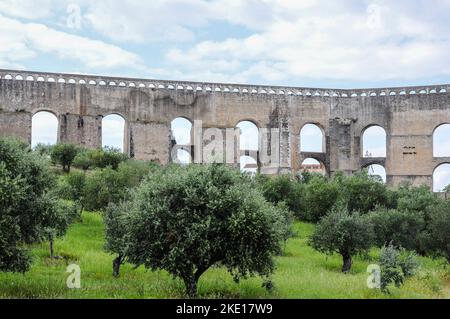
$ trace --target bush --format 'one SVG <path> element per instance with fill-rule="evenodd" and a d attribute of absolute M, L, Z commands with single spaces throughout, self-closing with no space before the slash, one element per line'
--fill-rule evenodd
<path fill-rule="evenodd" d="M 300 213 L 301 209 L 303 193 L 303 185 L 298 182 L 287 175 L 282 175 L 268 178 L 260 178 L 257 180 L 259 188 L 261 189 L 266 200 L 276 205 L 282 202 L 286 203 L 287 208 L 298 215 Z"/>
<path fill-rule="evenodd" d="M 48 206 L 46 194 L 54 182 L 54 178 L 45 159 L 35 152 L 31 152 L 30 148 L 22 142 L 10 139 L 0 139 L 0 271 L 12 271 L 25 272 L 29 269 L 30 260 L 25 244 L 39 241 L 42 236 L 42 230 L 45 225 L 44 214 Z"/>
<path fill-rule="evenodd" d="M 73 166 L 82 170 L 86 171 L 90 168 L 94 166 L 94 164 L 92 154 L 94 152 L 96 152 L 96 150 L 81 150 L 76 156 L 73 161 Z"/>
<path fill-rule="evenodd" d="M 382 247 L 390 243 L 396 247 L 402 247 L 411 250 L 421 251 L 420 237 L 425 228 L 425 221 L 422 213 L 415 211 L 409 211 L 389 210 L 384 208 L 380 208 L 370 214 L 370 220 L 374 228 L 375 238 L 375 244 L 380 247 Z"/>
<path fill-rule="evenodd" d="M 380 267 L 380 288 L 383 293 L 389 293 L 388 285 L 393 284 L 397 287 L 401 286 L 407 278 L 412 276 L 418 267 L 418 263 L 414 254 L 409 254 L 403 249 L 396 249 L 391 243 L 381 249 L 379 261 Z"/>
<path fill-rule="evenodd" d="M 73 162 L 79 150 L 78 147 L 72 144 L 62 144 L 62 143 L 56 145 L 52 147 L 51 152 L 51 159 L 54 164 L 58 164 L 62 166 L 64 172 L 70 172 L 70 169 Z"/>
<path fill-rule="evenodd" d="M 174 276 L 182 279 L 185 284 L 187 294 L 191 297 L 196 296 L 198 280 L 204 272 L 214 265 L 224 265 L 236 280 L 257 274 L 267 277 L 274 271 L 274 255 L 280 253 L 282 240 L 285 233 L 285 219 L 274 206 L 267 202 L 259 190 L 253 187 L 254 183 L 237 171 L 222 165 L 215 164 L 201 166 L 193 165 L 185 167 L 171 166 L 155 172 L 141 184 L 134 193 L 129 206 L 119 208 L 119 214 L 124 214 L 125 222 L 117 222 L 116 225 L 126 225 L 126 239 L 127 243 L 124 256 L 126 260 L 137 266 L 142 265 L 153 270 L 164 269 Z M 119 242 L 119 255 L 123 246 Z"/>
<path fill-rule="evenodd" d="M 338 201 L 340 194 L 340 190 L 338 184 L 333 181 L 330 181 L 320 176 L 313 176 L 304 188 L 303 197 L 302 210 L 299 214 L 300 219 L 310 222 L 316 223 L 332 209 Z"/>
<path fill-rule="evenodd" d="M 56 189 L 56 194 L 61 198 L 66 200 L 70 200 L 78 202 L 81 202 L 84 197 L 86 184 L 86 174 L 79 172 L 72 172 L 68 174 L 61 176 L 58 181 Z"/>
<path fill-rule="evenodd" d="M 53 145 L 47 144 L 38 143 L 34 148 L 33 151 L 37 152 L 39 155 L 44 156 L 46 157 L 51 155 L 51 151 L 53 147 Z"/>
<path fill-rule="evenodd" d="M 88 170 L 90 168 L 103 168 L 110 167 L 117 170 L 120 163 L 124 162 L 128 159 L 127 155 L 123 153 L 118 149 L 110 147 L 105 147 L 102 149 L 87 149 L 80 152 L 79 153 L 74 160 L 73 164 L 74 166 L 84 170 Z"/>
<path fill-rule="evenodd" d="M 445 257 L 450 264 L 450 201 L 448 200 L 446 201 L 442 201 L 430 209 L 430 220 L 428 225 L 427 230 L 424 236 L 424 242 L 425 250 L 430 254 Z"/>
<path fill-rule="evenodd" d="M 370 176 L 366 170 L 355 172 L 352 176 L 342 176 L 334 179 L 340 184 L 341 196 L 347 205 L 350 212 L 357 211 L 363 214 L 370 212 L 378 206 L 386 206 L 388 201 L 386 185 L 377 177 Z"/>
<path fill-rule="evenodd" d="M 130 160 L 119 164 L 118 169 L 116 170 L 109 166 L 103 169 L 97 169 L 93 171 L 91 175 L 86 178 L 83 206 L 88 210 L 95 211 L 103 210 L 111 203 L 117 204 L 129 197 L 129 190 L 139 185 L 142 179 L 155 167 L 148 163 Z"/>
<path fill-rule="evenodd" d="M 427 214 L 428 210 L 439 203 L 439 198 L 432 192 L 428 186 L 424 185 L 416 187 L 412 187 L 410 184 L 406 184 L 399 187 L 396 192 L 397 202 L 397 209 L 403 211 L 414 211 L 422 213 Z M 423 216 L 427 219 L 427 215 Z"/>
<path fill-rule="evenodd" d="M 357 212 L 349 213 L 347 209 L 339 205 L 331 213 L 320 220 L 309 240 L 309 245 L 318 251 L 327 254 L 339 253 L 343 259 L 343 265 L 342 270 L 345 274 L 350 271 L 352 263 L 352 256 L 365 252 L 371 247 L 373 240 L 373 230 L 366 216 L 362 216 Z"/>
<path fill-rule="evenodd" d="M 101 160 L 97 165 L 97 167 L 101 167 L 102 168 L 110 166 L 114 169 L 118 168 L 119 164 L 127 160 L 128 158 L 129 157 L 118 149 L 111 147 L 106 147 L 102 150 L 103 156 Z"/>

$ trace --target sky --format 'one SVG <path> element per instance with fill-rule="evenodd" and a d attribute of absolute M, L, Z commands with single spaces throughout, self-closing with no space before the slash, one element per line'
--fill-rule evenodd
<path fill-rule="evenodd" d="M 450 49 L 449 14 L 450 0 L 222 0 L 154 0 L 150 1 L 132 0 L 0 0 L 0 68 L 21 69 L 52 72 L 81 73 L 130 77 L 295 86 L 307 87 L 356 88 L 419 85 L 450 83 L 450 65 L 447 60 Z M 44 130 L 53 130 L 50 119 L 42 125 Z M 380 146 L 374 146 L 374 154 L 380 151 Z"/>
<path fill-rule="evenodd" d="M 0 0 L 0 67 L 5 68 L 112 75 L 149 78 L 287 85 L 296 86 L 349 88 L 436 84 L 450 82 L 450 65 L 447 61 L 450 50 L 449 18 L 450 0 L 343 0 L 157 0 L 147 1 L 91 0 Z"/>

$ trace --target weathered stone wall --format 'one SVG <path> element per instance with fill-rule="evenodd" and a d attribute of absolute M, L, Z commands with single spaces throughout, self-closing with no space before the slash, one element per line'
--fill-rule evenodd
<path fill-rule="evenodd" d="M 297 172 L 304 158 L 313 157 L 324 163 L 329 174 L 341 169 L 349 174 L 365 166 L 376 163 L 386 167 L 388 183 L 395 185 L 407 179 L 417 184 L 425 183 L 431 186 L 433 171 L 440 164 L 450 162 L 450 158 L 433 158 L 433 133 L 436 127 L 444 123 L 450 123 L 450 87 L 446 85 L 424 87 L 348 90 L 278 87 L 150 80 L 0 70 L 0 136 L 17 136 L 27 142 L 31 142 L 31 118 L 36 112 L 44 110 L 54 113 L 59 121 L 58 140 L 93 147 L 100 147 L 102 118 L 111 114 L 119 114 L 126 120 L 125 145 L 126 152 L 138 159 L 155 160 L 163 164 L 170 162 L 171 140 L 170 124 L 174 118 L 183 117 L 192 121 L 201 120 L 203 129 L 218 128 L 222 130 L 235 127 L 240 121 L 250 120 L 260 128 L 278 128 L 280 166 L 276 169 L 261 167 L 262 172 L 271 173 Z M 363 158 L 361 148 L 363 130 L 373 125 L 378 125 L 384 128 L 387 134 L 387 158 Z M 325 147 L 322 153 L 300 153 L 300 132 L 303 126 L 309 123 L 316 124 L 323 130 Z"/>

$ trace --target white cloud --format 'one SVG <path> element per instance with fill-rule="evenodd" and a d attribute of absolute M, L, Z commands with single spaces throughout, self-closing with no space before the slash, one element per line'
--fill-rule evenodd
<path fill-rule="evenodd" d="M 36 19 L 43 18 L 47 17 L 51 15 L 52 4 L 52 0 L 38 0 L 40 1 L 32 0 L 2 0 L 0 3 L 0 12 L 10 16 L 29 19 Z"/>
<path fill-rule="evenodd" d="M 450 35 L 443 30 L 448 29 L 445 14 L 438 12 L 448 8 L 448 2 L 434 4 L 433 11 L 427 10 L 417 12 L 414 4 L 424 4 L 424 1 L 410 2 L 366 1 L 365 5 L 354 1 L 345 1 L 339 6 L 335 3 L 311 2 L 300 10 L 294 10 L 290 8 L 294 3 L 289 1 L 270 1 L 271 6 L 275 8 L 273 17 L 267 19 L 257 32 L 245 38 L 229 38 L 223 41 L 206 41 L 196 44 L 188 50 L 170 49 L 166 56 L 169 63 L 192 77 L 197 78 L 200 70 L 207 66 L 212 73 L 218 73 L 218 78 L 222 77 L 223 70 L 227 68 L 224 63 L 216 64 L 215 61 L 229 61 L 229 75 L 247 81 L 257 78 L 272 82 L 300 78 L 371 81 L 392 80 L 411 80 L 428 76 L 450 76 L 450 67 L 447 62 L 447 57 L 450 50 Z M 245 65 L 236 72 L 235 65 Z"/>
<path fill-rule="evenodd" d="M 99 34 L 121 45 L 152 45 L 167 52 L 162 58 L 151 64 L 158 64 L 159 69 L 152 72 L 154 76 L 209 81 L 236 82 L 268 82 L 272 83 L 305 81 L 318 82 L 326 80 L 372 82 L 379 81 L 410 81 L 450 76 L 450 68 L 447 61 L 450 44 L 448 13 L 450 4 L 448 0 L 430 3 L 425 0 L 363 0 L 329 1 L 307 0 L 179 0 L 129 1 L 109 0 L 102 1 L 76 0 L 13 1 L 3 0 L 0 4 L 0 12 L 7 15 L 34 20 L 40 17 L 58 16 L 58 20 L 49 22 L 61 26 L 67 13 L 64 9 L 69 3 L 80 4 L 82 18 L 82 29 L 75 31 L 91 37 Z M 87 67 L 104 67 L 142 64 L 138 57 L 116 46 L 109 46 L 103 42 L 69 37 L 70 42 L 76 42 L 79 54 L 51 46 L 50 51 L 64 57 L 68 56 L 79 61 L 87 56 Z M 48 53 L 44 40 L 28 41 L 17 41 L 2 32 L 2 36 L 17 48 L 8 50 L 8 64 L 13 65 L 24 59 L 22 47 L 27 46 L 29 58 L 40 52 Z M 49 33 L 58 31 L 50 29 L 39 33 Z M 242 28 L 244 32 L 234 32 L 238 28 Z M 45 46 L 35 46 L 35 41 Z M 105 47 L 108 54 L 101 52 Z"/>
<path fill-rule="evenodd" d="M 0 61 L 2 66 L 18 65 L 22 61 L 32 58 L 40 54 L 52 54 L 62 59 L 76 60 L 89 68 L 96 69 L 94 68 L 109 69 L 123 67 L 130 67 L 135 69 L 144 68 L 141 60 L 138 55 L 101 41 L 92 40 L 84 37 L 63 32 L 47 27 L 46 25 L 34 23 L 23 23 L 16 20 L 0 16 Z"/>
<path fill-rule="evenodd" d="M 157 0 L 149 1 L 131 0 L 127 2 L 112 0 L 90 2 L 86 7 L 84 17 L 95 30 L 108 37 L 116 41 L 129 41 L 139 43 L 159 41 L 171 41 L 182 42 L 194 40 L 195 34 L 190 28 L 204 26 L 207 22 L 209 17 L 211 17 L 211 13 L 207 2 L 199 0 L 177 0 L 169 1 Z"/>

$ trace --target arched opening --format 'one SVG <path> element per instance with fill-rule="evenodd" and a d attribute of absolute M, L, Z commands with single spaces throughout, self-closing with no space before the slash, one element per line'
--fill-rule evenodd
<path fill-rule="evenodd" d="M 125 152 L 124 146 L 125 136 L 125 119 L 121 116 L 117 114 L 112 114 L 105 116 L 102 120 L 102 147 L 110 147 L 118 149 L 122 152 Z"/>
<path fill-rule="evenodd" d="M 300 135 L 300 152 L 310 152 L 321 153 L 325 152 L 324 135 L 322 129 L 318 126 L 314 124 L 305 124 L 301 130 Z"/>
<path fill-rule="evenodd" d="M 367 166 L 368 174 L 371 176 L 379 177 L 383 182 L 384 183 L 386 183 L 386 172 L 385 168 L 381 165 L 377 164 L 374 164 Z"/>
<path fill-rule="evenodd" d="M 175 119 L 171 122 L 171 127 L 172 139 L 176 145 L 190 145 L 191 143 L 191 139 L 192 123 L 188 120 L 185 118 L 180 117 Z"/>
<path fill-rule="evenodd" d="M 259 130 L 257 126 L 252 122 L 247 120 L 239 122 L 236 126 L 240 131 L 240 147 L 239 145 L 240 154 L 246 154 L 239 157 L 241 172 L 247 172 L 245 173 L 255 174 L 259 169 L 258 162 L 259 140 Z M 253 156 L 249 156 L 253 154 Z"/>
<path fill-rule="evenodd" d="M 47 111 L 40 111 L 33 115 L 32 120 L 32 131 L 31 144 L 33 148 L 39 144 L 50 145 L 55 145 L 58 141 L 58 120 L 56 116 L 52 113 Z"/>
<path fill-rule="evenodd" d="M 450 191 L 450 163 L 446 163 L 438 166 L 435 170 L 433 174 L 433 191 L 435 192 L 439 192 Z"/>
<path fill-rule="evenodd" d="M 187 118 L 179 117 L 174 119 L 171 123 L 171 137 L 172 145 L 185 146 L 190 147 L 192 139 L 192 123 Z M 173 161 L 180 164 L 188 164 L 192 162 L 192 154 L 185 149 L 176 148 L 176 154 L 172 154 Z"/>
<path fill-rule="evenodd" d="M 315 159 L 311 158 L 306 158 L 302 163 L 300 169 L 301 172 L 318 173 L 325 176 L 327 174 L 325 166 L 323 163 Z"/>
<path fill-rule="evenodd" d="M 363 133 L 362 144 L 362 148 L 361 148 L 363 156 L 368 158 L 375 157 L 386 157 L 386 131 L 380 126 L 374 125 L 376 126 L 371 126 L 365 129 Z"/>
<path fill-rule="evenodd" d="M 436 157 L 450 157 L 450 124 L 442 124 L 436 128 L 433 134 L 433 156 Z"/>
<path fill-rule="evenodd" d="M 240 159 L 240 169 L 242 173 L 256 174 L 258 170 L 258 165 L 256 159 L 250 156 L 241 156 Z"/>
<path fill-rule="evenodd" d="M 252 122 L 248 121 L 241 121 L 236 125 L 240 130 L 240 150 L 244 150 L 257 151 L 259 150 L 259 130 L 257 126 Z"/>
<path fill-rule="evenodd" d="M 188 164 L 192 163 L 192 161 L 191 154 L 187 151 L 183 149 L 178 149 L 176 154 L 176 158 L 174 158 L 174 162 L 179 164 L 182 165 L 188 165 Z"/>

